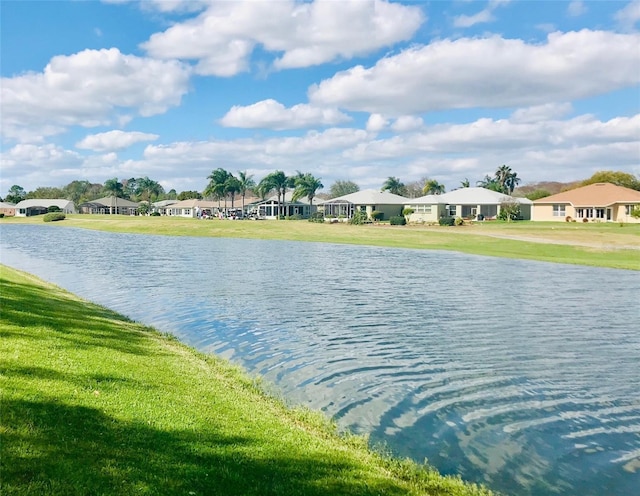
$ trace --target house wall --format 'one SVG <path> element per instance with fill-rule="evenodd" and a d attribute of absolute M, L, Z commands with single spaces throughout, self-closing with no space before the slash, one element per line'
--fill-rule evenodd
<path fill-rule="evenodd" d="M 532 211 L 531 220 L 536 221 L 550 221 L 565 222 L 567 215 L 575 219 L 575 208 L 569 204 L 556 204 L 564 206 L 564 214 L 558 214 L 554 213 L 554 206 L 550 204 L 534 204 Z"/>
<path fill-rule="evenodd" d="M 8 208 L 0 208 L 0 213 L 4 213 L 4 215 L 8 217 L 10 216 L 14 216 L 16 215 L 16 211 L 15 208 L 11 208 L 7 207 Z"/>
<path fill-rule="evenodd" d="M 407 204 L 404 208 L 410 208 L 415 210 L 409 217 L 408 222 L 413 223 L 424 223 L 439 222 L 440 217 L 444 216 L 446 210 L 444 205 L 434 204 L 436 205 L 415 205 Z"/>
<path fill-rule="evenodd" d="M 404 207 L 401 205 L 390 205 L 356 205 L 356 210 L 361 210 L 362 207 L 364 207 L 368 216 L 371 217 L 372 212 L 374 211 L 383 212 L 383 220 L 389 220 L 390 217 L 402 215 L 402 211 Z"/>
<path fill-rule="evenodd" d="M 554 215 L 554 209 L 553 205 L 543 205 L 534 204 L 532 214 L 532 220 L 537 221 L 548 221 L 565 222 L 568 216 L 578 222 L 582 222 L 582 217 L 578 217 L 580 208 L 575 208 L 569 204 L 565 204 L 564 215 Z M 604 208 L 604 218 L 597 218 L 594 213 L 588 217 L 589 222 L 607 222 L 606 213 L 607 208 L 611 208 L 611 217 L 610 222 L 640 223 L 640 219 L 635 219 L 626 213 L 626 204 L 615 204 L 609 207 L 598 207 L 596 208 Z M 591 207 L 594 211 L 596 207 Z"/>

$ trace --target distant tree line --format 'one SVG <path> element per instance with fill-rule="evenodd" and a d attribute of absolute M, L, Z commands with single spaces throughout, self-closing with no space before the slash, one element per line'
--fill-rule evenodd
<path fill-rule="evenodd" d="M 203 191 L 183 191 L 178 194 L 174 188 L 167 192 L 158 182 L 147 177 L 133 178 L 122 180 L 116 178 L 108 179 L 104 184 L 94 183 L 84 180 L 76 180 L 63 187 L 39 187 L 27 193 L 20 185 L 13 185 L 4 198 L 5 202 L 17 203 L 25 199 L 41 199 L 62 198 L 72 201 L 77 205 L 106 196 L 114 196 L 138 202 L 145 201 L 150 203 L 161 200 L 212 199 L 229 203 L 234 207 L 236 198 L 242 198 L 243 209 L 246 196 L 255 196 L 263 199 L 276 194 L 281 207 L 287 191 L 292 191 L 293 201 L 306 197 L 311 204 L 319 196 L 326 198 L 335 198 L 359 191 L 359 187 L 355 182 L 347 180 L 336 180 L 325 195 L 318 192 L 324 188 L 321 180 L 312 174 L 298 171 L 293 175 L 287 176 L 281 169 L 268 174 L 257 182 L 245 170 L 234 174 L 218 167 L 207 177 L 208 182 Z M 534 200 L 562 191 L 599 182 L 607 182 L 640 191 L 640 179 L 632 174 L 619 171 L 598 171 L 586 180 L 571 183 L 543 182 L 518 188 L 521 178 L 507 164 L 497 168 L 493 176 L 488 175 L 474 184 L 488 189 L 510 195 L 516 194 Z M 380 190 L 411 198 L 445 193 L 445 186 L 435 179 L 427 177 L 405 184 L 397 177 L 389 176 Z M 470 187 L 470 180 L 466 178 L 459 183 L 461 188 Z"/>

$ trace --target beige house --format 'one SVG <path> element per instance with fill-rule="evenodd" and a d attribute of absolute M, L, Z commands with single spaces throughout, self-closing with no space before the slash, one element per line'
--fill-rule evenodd
<path fill-rule="evenodd" d="M 361 211 L 366 213 L 369 219 L 373 211 L 382 212 L 383 216 L 381 220 L 387 220 L 393 216 L 402 216 L 403 206 L 408 200 L 407 198 L 387 192 L 382 192 L 375 190 L 363 190 L 325 201 L 319 204 L 318 209 L 324 212 L 325 219 L 333 217 L 339 218 L 350 219 L 353 215 L 355 211 Z"/>
<path fill-rule="evenodd" d="M 615 185 L 610 183 L 596 183 L 560 193 L 534 201 L 532 220 L 539 221 L 560 221 L 575 220 L 579 222 L 613 222 L 640 223 L 640 219 L 632 218 L 631 213 L 633 209 L 640 206 L 640 191 Z"/>
<path fill-rule="evenodd" d="M 474 220 L 497 219 L 503 204 L 519 203 L 522 220 L 530 220 L 532 202 L 525 198 L 514 197 L 480 187 L 470 187 L 459 189 L 440 195 L 430 195 L 406 201 L 405 207 L 415 210 L 409 217 L 409 222 L 437 222 L 442 217 L 457 217 Z"/>
<path fill-rule="evenodd" d="M 190 218 L 212 218 L 218 214 L 218 202 L 214 201 L 194 199 L 189 199 L 176 202 L 166 206 L 160 211 L 161 215 Z"/>
<path fill-rule="evenodd" d="M 15 205 L 11 203 L 4 202 L 0 202 L 0 213 L 3 214 L 8 217 L 9 216 L 15 216 Z"/>

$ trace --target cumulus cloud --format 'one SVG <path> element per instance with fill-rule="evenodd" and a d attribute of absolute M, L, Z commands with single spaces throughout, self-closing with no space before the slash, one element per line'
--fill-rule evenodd
<path fill-rule="evenodd" d="M 399 116 L 391 126 L 391 130 L 398 132 L 405 132 L 412 131 L 418 129 L 422 127 L 424 123 L 422 118 L 415 116 Z"/>
<path fill-rule="evenodd" d="M 570 2 L 567 8 L 567 14 L 572 17 L 577 17 L 582 15 L 586 13 L 588 9 L 583 1 L 579 0 L 575 0 Z"/>
<path fill-rule="evenodd" d="M 563 117 L 569 114 L 572 110 L 572 105 L 567 102 L 563 103 L 550 103 L 524 108 L 518 109 L 514 111 L 510 119 L 513 122 L 523 123 L 544 121 Z"/>
<path fill-rule="evenodd" d="M 528 44 L 521 40 L 507 39 L 498 36 L 476 39 L 441 40 L 426 46 L 412 47 L 397 55 L 384 58 L 371 68 L 356 66 L 310 87 L 308 92 L 311 104 L 389 115 L 411 114 L 446 109 L 481 107 L 488 108 L 521 107 L 588 97 L 619 89 L 636 85 L 640 82 L 640 72 L 636 69 L 640 63 L 640 35 L 584 30 L 577 32 L 551 33 L 544 44 Z"/>
<path fill-rule="evenodd" d="M 85 50 L 69 56 L 54 56 L 42 73 L 29 73 L 1 80 L 2 131 L 5 138 L 19 139 L 27 129 L 60 130 L 73 125 L 88 127 L 108 124 L 118 118 L 118 112 L 123 109 L 132 109 L 142 116 L 149 116 L 162 113 L 172 106 L 179 105 L 182 97 L 187 91 L 190 72 L 188 66 L 176 61 L 163 61 L 123 54 L 116 48 L 97 50 Z"/>
<path fill-rule="evenodd" d="M 366 130 L 373 133 L 376 133 L 381 131 L 388 126 L 388 120 L 384 118 L 381 114 L 371 114 L 367 121 L 366 126 Z"/>
<path fill-rule="evenodd" d="M 420 7 L 402 5 L 382 0 L 318 0 L 300 3 L 289 0 L 273 2 L 257 2 L 250 0 L 213 2 L 206 11 L 195 18 L 174 25 L 165 31 L 151 36 L 149 40 L 140 46 L 155 58 L 197 60 L 195 71 L 202 75 L 230 76 L 249 69 L 249 57 L 257 45 L 270 52 L 282 53 L 273 66 L 278 69 L 307 67 L 328 62 L 337 58 L 349 58 L 370 53 L 376 50 L 411 38 L 425 19 Z"/>
<path fill-rule="evenodd" d="M 219 122 L 226 127 L 251 128 L 258 128 L 278 130 L 305 128 L 318 125 L 325 126 L 348 122 L 351 118 L 335 109 L 322 108 L 301 104 L 288 108 L 273 99 L 267 99 L 248 106 L 233 106 Z"/>
<path fill-rule="evenodd" d="M 453 22 L 454 26 L 464 28 L 473 26 L 480 23 L 485 23 L 494 21 L 496 19 L 493 13 L 497 7 L 509 3 L 510 0 L 490 0 L 488 3 L 486 8 L 476 14 L 470 15 L 461 15 L 454 18 Z"/>
<path fill-rule="evenodd" d="M 126 132 L 119 130 L 113 130 L 111 131 L 87 136 L 76 144 L 76 148 L 85 149 L 101 152 L 108 152 L 125 149 L 139 142 L 158 140 L 159 136 L 155 134 L 136 132 Z"/>

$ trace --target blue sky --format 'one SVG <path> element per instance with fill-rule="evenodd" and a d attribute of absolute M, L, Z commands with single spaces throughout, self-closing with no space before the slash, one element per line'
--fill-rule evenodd
<path fill-rule="evenodd" d="M 1 152 L 0 197 L 15 183 L 28 191 L 41 186 L 63 186 L 78 178 L 100 184 L 111 178 L 149 177 L 160 182 L 166 190 L 203 190 L 211 170 L 248 171 L 257 180 L 275 170 L 310 172 L 321 178 L 327 190 L 335 180 L 352 180 L 362 188 L 378 188 L 392 175 L 407 183 L 433 177 L 453 190 L 466 178 L 474 183 L 505 163 L 518 173 L 524 184 L 545 180 L 570 181 L 588 177 L 598 170 L 620 170 L 640 175 L 640 1 L 485 1 L 287 0 L 211 1 L 189 0 L 21 1 L 1 0 Z"/>

